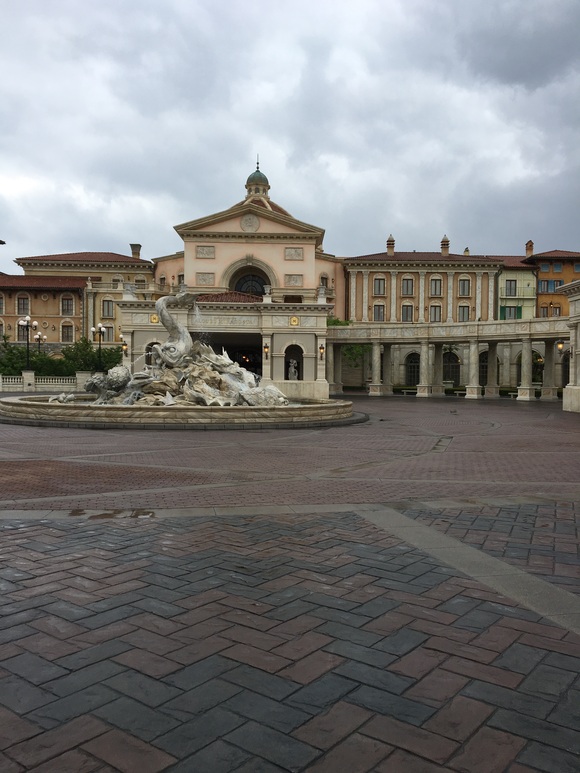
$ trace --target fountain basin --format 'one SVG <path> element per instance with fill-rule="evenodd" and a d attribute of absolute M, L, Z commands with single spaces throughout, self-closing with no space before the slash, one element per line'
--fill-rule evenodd
<path fill-rule="evenodd" d="M 74 427 L 102 429 L 240 429 L 291 428 L 307 428 L 355 423 L 366 420 L 366 416 L 353 413 L 351 402 L 340 400 L 315 400 L 280 406 L 210 406 L 196 405 L 186 406 L 94 405 L 94 395 L 77 394 L 73 403 L 49 402 L 49 396 L 41 395 L 0 398 L 0 422 L 35 426 Z"/>

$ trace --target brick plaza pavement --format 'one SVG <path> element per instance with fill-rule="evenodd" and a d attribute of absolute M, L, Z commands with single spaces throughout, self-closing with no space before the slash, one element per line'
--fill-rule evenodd
<path fill-rule="evenodd" d="M 91 431 L 0 426 L 0 772 L 75 773 L 98 771 L 205 773 L 294 771 L 368 773 L 459 771 L 466 773 L 577 773 L 580 766 L 580 616 L 577 506 L 580 501 L 580 416 L 562 413 L 559 404 L 356 398 L 355 409 L 370 413 L 368 423 L 326 430 L 185 432 Z"/>

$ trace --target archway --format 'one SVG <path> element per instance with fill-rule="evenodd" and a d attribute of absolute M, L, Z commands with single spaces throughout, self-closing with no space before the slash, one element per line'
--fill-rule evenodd
<path fill-rule="evenodd" d="M 443 352 L 443 381 L 452 381 L 454 387 L 458 387 L 460 384 L 460 361 L 458 355 L 452 351 Z"/>
<path fill-rule="evenodd" d="M 265 286 L 270 284 L 269 278 L 266 273 L 254 265 L 247 265 L 237 270 L 232 276 L 229 284 L 230 290 L 260 296 L 264 295 L 264 290 Z"/>
<path fill-rule="evenodd" d="M 420 354 L 416 352 L 411 352 L 405 359 L 405 386 L 417 386 L 420 379 Z"/>

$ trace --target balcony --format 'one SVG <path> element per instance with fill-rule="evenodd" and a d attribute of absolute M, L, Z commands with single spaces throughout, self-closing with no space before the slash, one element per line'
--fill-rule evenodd
<path fill-rule="evenodd" d="M 499 298 L 511 298 L 516 299 L 518 298 L 531 299 L 535 298 L 536 291 L 534 286 L 524 286 L 519 284 L 514 287 L 513 285 L 505 283 L 499 287 Z"/>

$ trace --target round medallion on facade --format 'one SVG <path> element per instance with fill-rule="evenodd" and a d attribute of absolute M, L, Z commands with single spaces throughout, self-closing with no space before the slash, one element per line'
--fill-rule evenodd
<path fill-rule="evenodd" d="M 299 324 L 299 319 L 297 316 L 294 316 L 290 317 L 290 325 L 293 326 L 298 326 Z"/>
<path fill-rule="evenodd" d="M 246 232 L 255 232 L 258 230 L 260 223 L 259 219 L 255 214 L 249 213 L 242 216 L 240 223 L 242 230 Z"/>
<path fill-rule="evenodd" d="M 151 314 L 150 317 L 150 322 L 153 324 L 155 324 L 159 322 L 159 316 L 156 314 Z"/>

